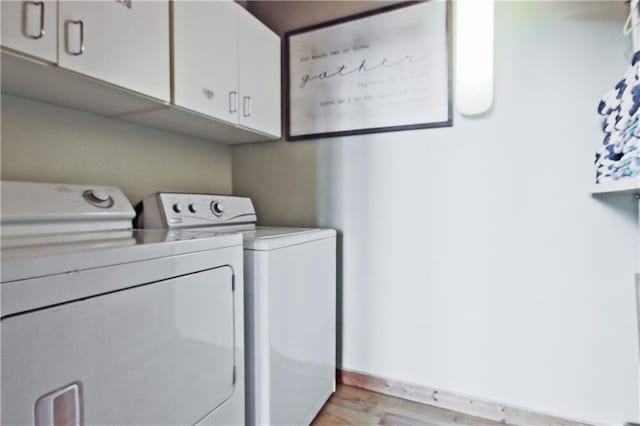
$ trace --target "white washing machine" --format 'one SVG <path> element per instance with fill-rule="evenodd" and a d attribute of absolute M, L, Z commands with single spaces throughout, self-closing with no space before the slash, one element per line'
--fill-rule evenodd
<path fill-rule="evenodd" d="M 148 228 L 189 229 L 201 232 L 242 232 L 244 241 L 245 298 L 247 423 L 262 425 L 296 425 L 309 424 L 335 389 L 336 329 L 336 231 L 329 229 L 314 229 L 267 227 L 256 226 L 257 217 L 250 198 L 200 194 L 158 193 L 147 198 L 138 205 L 138 226 Z"/>
<path fill-rule="evenodd" d="M 196 424 L 239 425 L 245 423 L 242 240 L 239 235 L 227 234 L 201 236 L 188 231 L 131 231 L 134 210 L 117 188 L 16 182 L 2 182 L 1 317 L 1 423 L 19 425 L 177 425 Z"/>

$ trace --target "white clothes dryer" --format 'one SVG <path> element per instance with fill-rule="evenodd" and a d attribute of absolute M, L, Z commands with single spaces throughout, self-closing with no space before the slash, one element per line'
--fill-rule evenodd
<path fill-rule="evenodd" d="M 195 424 L 244 425 L 244 378 L 242 240 L 238 234 L 197 235 L 192 232 L 170 230 L 132 231 L 133 207 L 117 188 L 58 184 L 46 184 L 4 181 L 2 185 L 1 314 L 1 424 L 60 425 L 101 424 L 160 425 Z"/>
<path fill-rule="evenodd" d="M 158 193 L 144 199 L 138 206 L 138 228 L 190 229 L 196 232 L 242 232 L 244 245 L 245 299 L 246 389 L 247 423 L 261 425 L 301 425 L 310 423 L 335 389 L 336 347 L 336 231 L 331 229 L 311 229 L 255 226 L 257 218 L 250 198 L 202 194 Z"/>

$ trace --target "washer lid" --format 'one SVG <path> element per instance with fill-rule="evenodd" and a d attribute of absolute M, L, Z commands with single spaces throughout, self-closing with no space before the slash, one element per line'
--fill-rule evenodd
<path fill-rule="evenodd" d="M 249 250 L 264 251 L 273 250 L 286 247 L 323 239 L 336 238 L 336 231 L 332 229 L 299 228 L 277 227 L 266 227 L 258 226 L 255 230 L 243 232 L 244 248 Z"/>

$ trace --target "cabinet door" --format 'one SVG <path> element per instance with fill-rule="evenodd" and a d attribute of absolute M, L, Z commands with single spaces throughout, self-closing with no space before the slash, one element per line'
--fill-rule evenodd
<path fill-rule="evenodd" d="M 248 12 L 241 10 L 239 14 L 239 93 L 239 122 L 242 126 L 275 136 L 279 138 L 281 133 L 280 76 L 280 38 Z"/>
<path fill-rule="evenodd" d="M 240 6 L 230 0 L 222 1 L 175 1 L 173 5 L 173 58 L 174 82 L 173 103 L 178 106 L 236 124 L 237 120 L 238 90 L 238 59 L 237 22 Z"/>
<path fill-rule="evenodd" d="M 97 79 L 168 102 L 170 97 L 169 27 L 169 8 L 168 1 L 114 0 L 97 0 L 95 1 L 60 1 L 58 27 L 60 36 L 58 45 L 60 66 Z"/>
<path fill-rule="evenodd" d="M 57 62 L 57 6 L 55 0 L 30 1 L 2 0 L 0 4 L 1 16 L 1 38 L 3 46 L 42 59 L 52 62 Z"/>

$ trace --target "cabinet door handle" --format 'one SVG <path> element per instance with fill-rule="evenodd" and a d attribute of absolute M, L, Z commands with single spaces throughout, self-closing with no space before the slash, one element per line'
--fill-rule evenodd
<path fill-rule="evenodd" d="M 243 116 L 245 117 L 249 117 L 251 114 L 251 98 L 250 96 L 247 96 L 243 97 Z"/>
<path fill-rule="evenodd" d="M 45 5 L 43 1 L 23 1 L 23 32 L 26 37 L 33 39 L 40 39 L 45 35 L 44 27 L 45 9 Z M 39 7 L 40 16 L 39 25 L 39 31 L 37 35 L 32 35 L 28 34 L 28 10 L 29 6 L 35 6 Z"/>
<path fill-rule="evenodd" d="M 65 40 L 66 38 L 65 48 L 68 53 L 75 56 L 83 55 L 85 49 L 84 42 L 84 24 L 82 20 L 66 20 L 65 25 Z M 80 46 L 79 50 L 75 51 L 71 51 L 69 44 L 69 25 L 79 25 L 80 35 Z"/>
<path fill-rule="evenodd" d="M 236 113 L 237 111 L 237 91 L 230 91 L 229 94 L 229 112 L 232 113 Z"/>

